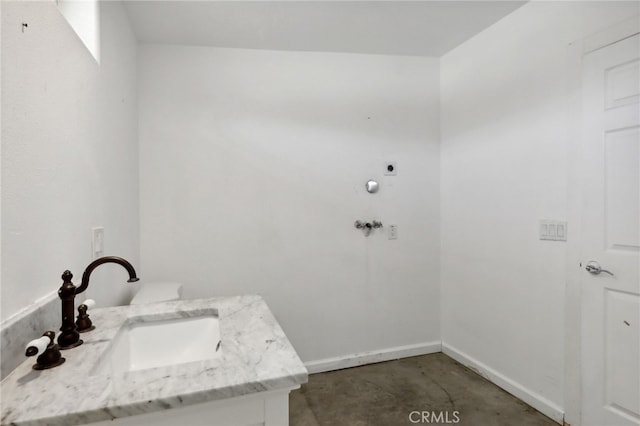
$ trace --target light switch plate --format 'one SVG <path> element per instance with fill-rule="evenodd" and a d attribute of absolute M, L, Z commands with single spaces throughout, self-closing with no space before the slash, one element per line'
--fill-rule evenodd
<path fill-rule="evenodd" d="M 551 220 L 539 220 L 539 240 L 560 241 L 567 241 L 567 222 L 563 221 Z"/>
<path fill-rule="evenodd" d="M 92 227 L 92 256 L 94 260 L 104 254 L 104 227 Z"/>

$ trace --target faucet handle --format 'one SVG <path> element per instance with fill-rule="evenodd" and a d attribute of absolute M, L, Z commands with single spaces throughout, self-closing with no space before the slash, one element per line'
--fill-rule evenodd
<path fill-rule="evenodd" d="M 51 337 L 48 333 L 54 333 L 52 332 L 45 332 L 42 337 L 33 340 L 27 343 L 25 350 L 25 356 L 29 357 L 44 353 L 48 347 L 53 341 Z"/>
<path fill-rule="evenodd" d="M 87 309 L 95 306 L 96 304 L 95 300 L 91 299 L 87 299 L 84 303 L 78 306 L 78 314 L 76 322 L 75 321 L 77 331 L 80 333 L 87 332 L 95 329 L 89 316 L 87 313 Z"/>
<path fill-rule="evenodd" d="M 25 354 L 28 357 L 39 355 L 36 361 L 32 368 L 36 370 L 41 370 L 55 367 L 65 362 L 65 358 L 62 357 L 58 345 L 54 343 L 55 333 L 52 331 L 46 331 L 41 338 L 32 340 L 27 344 Z"/>

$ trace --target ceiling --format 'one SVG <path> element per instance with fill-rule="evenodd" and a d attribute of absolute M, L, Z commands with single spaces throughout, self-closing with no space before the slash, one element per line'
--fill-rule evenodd
<path fill-rule="evenodd" d="M 454 1 L 264 1 L 168 1 L 126 0 L 125 5 L 135 32 L 141 43 L 163 43 L 238 48 L 303 51 L 313 51 L 425 56 L 440 56 L 523 5 L 527 1 Z"/>

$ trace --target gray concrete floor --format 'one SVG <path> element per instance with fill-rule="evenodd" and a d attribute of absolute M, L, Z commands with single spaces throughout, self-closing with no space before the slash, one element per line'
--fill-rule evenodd
<path fill-rule="evenodd" d="M 476 426 L 558 426 L 555 422 L 442 353 L 437 353 L 336 371 L 310 375 L 309 382 L 290 394 L 290 426 L 395 426 L 421 424 L 452 424 Z"/>

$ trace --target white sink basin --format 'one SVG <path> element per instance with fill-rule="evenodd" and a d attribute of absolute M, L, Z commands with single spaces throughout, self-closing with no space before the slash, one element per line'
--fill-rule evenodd
<path fill-rule="evenodd" d="M 94 369 L 93 374 L 112 374 L 173 365 L 216 358 L 221 356 L 221 345 L 219 327 L 219 320 L 216 311 L 212 311 L 193 316 L 168 319 L 155 319 L 151 317 L 138 317 L 129 319 L 120 329 Z"/>

